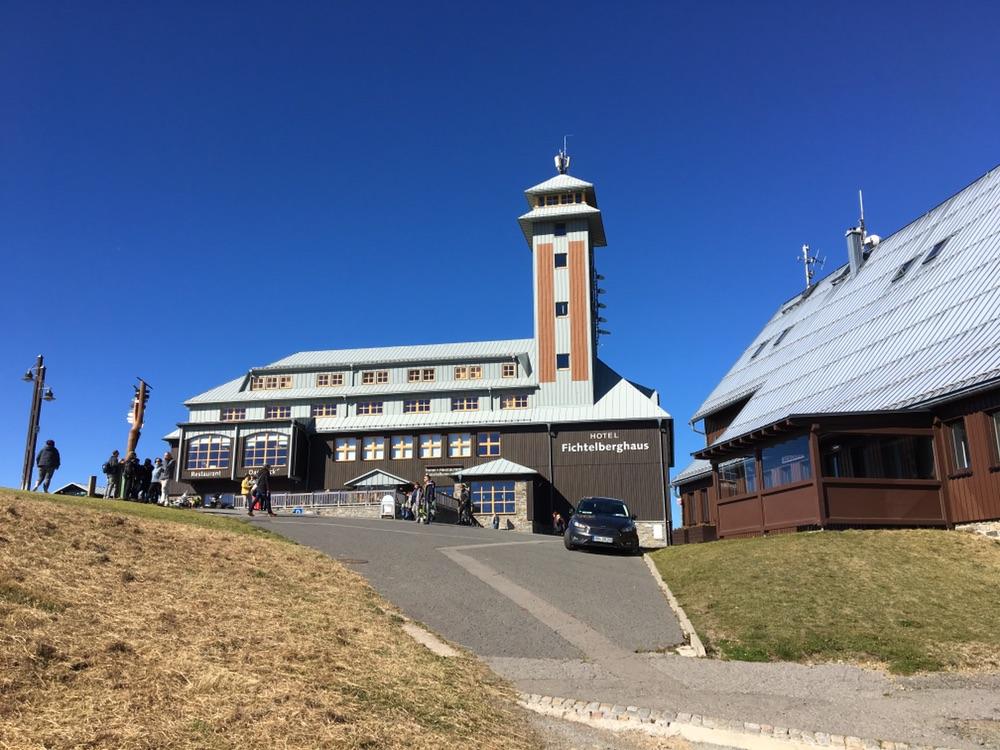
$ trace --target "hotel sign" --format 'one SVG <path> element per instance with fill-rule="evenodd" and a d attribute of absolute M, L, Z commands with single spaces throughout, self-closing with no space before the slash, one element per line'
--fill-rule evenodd
<path fill-rule="evenodd" d="M 589 434 L 589 441 L 565 442 L 560 445 L 560 452 L 565 453 L 615 453 L 619 454 L 627 452 L 649 451 L 651 447 L 649 441 L 639 441 L 635 442 L 619 438 L 618 432 L 595 432 Z"/>

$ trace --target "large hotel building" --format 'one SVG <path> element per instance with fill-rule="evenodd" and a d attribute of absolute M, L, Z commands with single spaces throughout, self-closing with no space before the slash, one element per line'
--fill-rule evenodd
<path fill-rule="evenodd" d="M 445 490 L 459 480 L 470 485 L 476 513 L 500 516 L 505 527 L 542 530 L 550 525 L 553 511 L 564 512 L 583 495 L 621 497 L 638 516 L 640 533 L 646 544 L 664 543 L 669 534 L 668 470 L 672 463 L 672 417 L 660 407 L 657 392 L 628 380 L 596 357 L 600 318 L 594 250 L 607 244 L 593 185 L 566 173 L 567 158 L 557 157 L 559 174 L 525 191 L 529 210 L 519 218 L 533 270 L 534 337 L 509 340 L 302 352 L 245 372 L 230 381 L 187 400 L 188 419 L 167 437 L 179 458 L 177 480 L 191 484 L 199 494 L 236 492 L 243 475 L 267 462 L 273 469 L 275 489 L 299 492 L 378 487 L 402 487 L 430 473 Z"/>

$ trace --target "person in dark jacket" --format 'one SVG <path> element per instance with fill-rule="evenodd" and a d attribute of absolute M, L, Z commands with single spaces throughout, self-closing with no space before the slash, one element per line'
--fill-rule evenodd
<path fill-rule="evenodd" d="M 271 500 L 269 488 L 270 468 L 268 464 L 264 464 L 257 474 L 255 487 L 254 491 L 261 510 L 265 510 L 269 516 L 275 516 L 271 506 Z M 248 512 L 248 516 L 254 516 L 252 503 Z"/>
<path fill-rule="evenodd" d="M 124 462 L 122 472 L 122 489 L 121 498 L 127 500 L 134 500 L 137 495 L 139 484 L 139 472 L 140 466 L 139 461 L 134 452 L 129 452 Z"/>
<path fill-rule="evenodd" d="M 149 502 L 149 493 L 152 480 L 153 466 L 151 459 L 147 458 L 139 468 L 139 489 L 138 496 L 141 501 L 145 502 Z"/>
<path fill-rule="evenodd" d="M 426 512 L 424 520 L 424 524 L 430 524 L 434 517 L 436 510 L 436 484 L 429 475 L 425 475 L 425 480 L 423 496 Z"/>
<path fill-rule="evenodd" d="M 105 499 L 112 499 L 117 498 L 122 466 L 119 457 L 119 451 L 114 450 L 109 458 L 103 465 L 102 470 L 106 477 Z"/>
<path fill-rule="evenodd" d="M 38 480 L 32 491 L 36 491 L 41 484 L 46 494 L 49 490 L 50 482 L 54 473 L 60 466 L 60 456 L 53 440 L 47 440 L 44 448 L 39 452 L 36 462 L 39 471 Z"/>

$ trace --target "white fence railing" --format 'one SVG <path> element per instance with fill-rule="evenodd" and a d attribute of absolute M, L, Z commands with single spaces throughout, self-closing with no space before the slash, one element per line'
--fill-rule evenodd
<path fill-rule="evenodd" d="M 387 495 L 394 497 L 398 505 L 404 497 L 402 493 L 390 490 L 348 490 L 340 491 L 305 493 L 272 493 L 271 498 L 272 509 L 317 508 L 348 507 L 361 507 L 378 506 L 383 498 Z M 233 508 L 238 509 L 247 509 L 247 497 L 242 495 L 233 495 Z"/>

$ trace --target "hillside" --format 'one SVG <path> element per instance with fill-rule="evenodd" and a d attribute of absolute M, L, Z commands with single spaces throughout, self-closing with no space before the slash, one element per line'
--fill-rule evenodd
<path fill-rule="evenodd" d="M 59 501 L 0 490 L 0 747 L 201 748 L 419 748 L 442 747 L 519 748 L 537 744 L 507 689 L 475 658 L 437 658 L 400 631 L 398 615 L 359 576 L 320 553 L 272 538 L 241 523 L 180 511 L 104 501 Z"/>
<path fill-rule="evenodd" d="M 804 533 L 672 547 L 653 554 L 654 562 L 710 650 L 723 657 L 743 660 L 846 661 L 883 664 L 896 673 L 950 669 L 1000 669 L 1000 542 L 965 533 L 921 530 Z"/>

